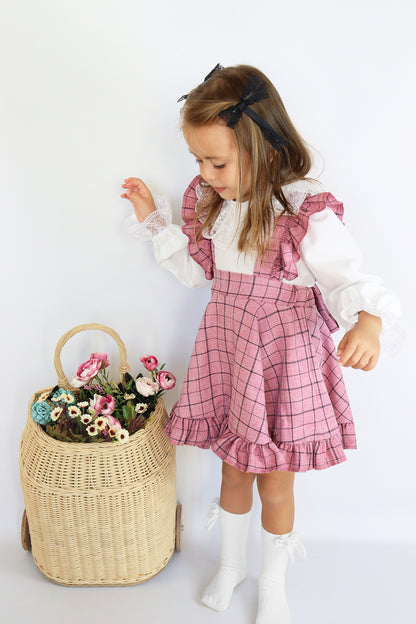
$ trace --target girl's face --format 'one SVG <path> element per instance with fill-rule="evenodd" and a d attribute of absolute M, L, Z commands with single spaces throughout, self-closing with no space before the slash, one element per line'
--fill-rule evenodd
<path fill-rule="evenodd" d="M 202 126 L 189 126 L 184 128 L 184 137 L 189 147 L 190 151 L 195 157 L 199 165 L 200 173 L 204 181 L 214 188 L 222 199 L 235 200 L 237 196 L 239 177 L 238 150 L 234 133 L 232 129 L 228 127 L 222 121 L 213 124 Z M 248 200 L 251 181 L 250 168 L 250 159 L 247 152 L 243 151 L 241 155 L 242 163 L 242 194 L 241 201 Z"/>

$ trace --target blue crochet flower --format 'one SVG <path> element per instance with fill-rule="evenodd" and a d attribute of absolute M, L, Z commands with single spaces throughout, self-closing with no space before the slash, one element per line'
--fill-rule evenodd
<path fill-rule="evenodd" d="M 41 402 L 36 401 L 32 404 L 31 409 L 31 416 L 34 421 L 41 425 L 46 425 L 52 421 L 51 414 L 51 408 L 49 404 L 43 401 Z"/>
<path fill-rule="evenodd" d="M 66 390 L 61 388 L 56 391 L 51 398 L 52 401 L 56 403 L 60 402 L 64 402 L 67 405 L 72 405 L 76 403 L 77 402 L 76 398 L 72 392 Z"/>

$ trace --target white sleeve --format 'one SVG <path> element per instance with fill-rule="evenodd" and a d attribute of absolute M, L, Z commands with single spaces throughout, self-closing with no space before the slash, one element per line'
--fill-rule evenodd
<path fill-rule="evenodd" d="M 162 267 L 170 271 L 180 282 L 189 287 L 194 288 L 208 283 L 203 269 L 189 254 L 187 246 L 188 244 L 188 237 L 182 231 L 179 225 L 172 224 L 167 228 L 153 240 L 153 248 L 157 264 Z"/>
<path fill-rule="evenodd" d="M 208 283 L 203 269 L 188 253 L 188 237 L 184 234 L 179 226 L 172 223 L 172 211 L 168 201 L 165 197 L 154 195 L 157 210 L 153 212 L 141 223 L 133 214 L 125 221 L 125 229 L 128 235 L 140 240 L 152 240 L 155 258 L 158 265 L 170 271 L 180 282 L 189 287 L 197 287 Z"/>
<path fill-rule="evenodd" d="M 316 279 L 331 313 L 341 326 L 349 329 L 358 321 L 358 312 L 362 310 L 382 318 L 382 335 L 396 325 L 401 315 L 401 306 L 398 297 L 386 288 L 379 277 L 363 273 L 361 269 L 362 253 L 343 224 L 329 207 L 324 210 L 314 214 L 309 218 L 308 229 L 298 249 L 304 262 Z"/>

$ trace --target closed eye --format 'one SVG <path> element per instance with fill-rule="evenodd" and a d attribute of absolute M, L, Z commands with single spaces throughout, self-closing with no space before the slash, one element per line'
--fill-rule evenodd
<path fill-rule="evenodd" d="M 224 164 L 216 165 L 214 163 L 213 167 L 217 169 L 221 169 L 225 167 L 225 162 Z M 197 164 L 201 164 L 203 161 L 201 159 L 197 159 L 197 157 L 195 160 Z"/>

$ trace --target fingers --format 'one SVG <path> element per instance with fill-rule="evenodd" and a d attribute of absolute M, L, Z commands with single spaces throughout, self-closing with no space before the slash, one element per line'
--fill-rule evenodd
<path fill-rule="evenodd" d="M 145 200 L 147 202 L 151 201 L 153 204 L 153 200 L 151 192 L 141 179 L 133 177 L 129 178 L 126 178 L 122 186 L 126 191 L 120 196 L 123 198 L 129 199 L 133 202 L 138 201 L 141 199 Z"/>
<path fill-rule="evenodd" d="M 379 355 L 375 354 L 370 358 L 370 359 L 367 365 L 362 368 L 363 371 L 369 371 L 375 368 L 376 365 L 379 357 Z"/>
<path fill-rule="evenodd" d="M 123 184 L 122 185 L 123 188 L 130 189 L 147 189 L 146 185 L 144 183 L 141 179 L 135 177 L 131 177 L 126 179 L 125 179 Z"/>
<path fill-rule="evenodd" d="M 371 358 L 369 353 L 368 352 L 364 352 L 360 359 L 354 364 L 351 364 L 352 368 L 357 369 L 362 369 L 368 365 Z"/>
<path fill-rule="evenodd" d="M 372 351 L 364 350 L 358 346 L 350 345 L 344 349 L 338 361 L 338 365 L 346 367 L 351 367 L 355 369 L 361 369 L 365 371 L 369 371 L 375 368 L 378 360 L 378 354 L 374 354 Z"/>
<path fill-rule="evenodd" d="M 375 366 L 375 362 L 373 365 L 372 360 L 371 358 L 367 365 L 362 367 L 363 372 L 364 371 L 368 371 L 372 370 Z"/>
<path fill-rule="evenodd" d="M 338 364 L 341 366 L 350 366 L 355 363 L 359 361 L 358 352 L 355 360 L 354 357 L 355 352 L 358 348 L 357 344 L 351 341 L 345 340 L 343 339 L 339 344 L 337 352 L 341 354 L 338 360 Z"/>
<path fill-rule="evenodd" d="M 351 367 L 355 369 L 360 369 L 369 364 L 369 361 L 372 354 L 368 350 L 364 350 L 361 346 L 354 341 L 347 339 L 343 345 L 340 341 L 337 352 L 341 354 L 338 360 L 339 366 Z"/>
<path fill-rule="evenodd" d="M 136 177 L 129 177 L 124 180 L 124 183 L 129 184 L 134 183 L 132 184 L 136 184 L 142 182 L 142 180 Z"/>

